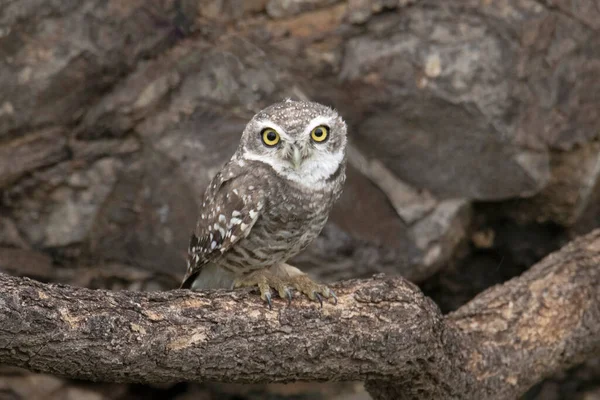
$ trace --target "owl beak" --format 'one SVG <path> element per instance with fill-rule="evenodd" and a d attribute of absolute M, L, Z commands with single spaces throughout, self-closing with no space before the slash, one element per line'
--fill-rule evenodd
<path fill-rule="evenodd" d="M 295 169 L 298 169 L 302 163 L 302 161 L 303 161 L 301 152 L 298 146 L 293 146 L 292 158 L 292 162 Z"/>

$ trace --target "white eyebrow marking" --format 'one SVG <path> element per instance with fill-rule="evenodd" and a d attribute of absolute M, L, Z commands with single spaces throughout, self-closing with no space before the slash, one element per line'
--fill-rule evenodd
<path fill-rule="evenodd" d="M 259 126 L 259 130 L 261 131 L 266 128 L 271 128 L 275 130 L 279 134 L 281 138 L 287 141 L 293 140 L 292 139 L 282 127 L 270 120 L 266 119 L 265 120 L 261 120 L 257 121 L 257 125 Z"/>
<path fill-rule="evenodd" d="M 326 125 L 331 128 L 331 126 L 334 122 L 336 118 L 335 116 L 320 116 L 313 118 L 306 126 L 303 132 L 303 136 L 305 136 L 309 135 L 312 130 L 318 126 L 322 125 Z"/>

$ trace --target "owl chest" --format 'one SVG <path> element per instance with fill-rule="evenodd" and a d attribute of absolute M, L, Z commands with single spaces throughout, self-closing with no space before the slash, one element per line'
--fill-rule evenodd
<path fill-rule="evenodd" d="M 326 212 L 322 209 L 313 209 L 300 205 L 285 204 L 266 212 L 262 221 L 266 229 L 274 233 L 279 233 L 288 240 L 298 240 L 304 236 L 312 236 L 311 233 L 316 230 L 320 230 L 326 219 Z"/>
<path fill-rule="evenodd" d="M 327 201 L 321 196 L 316 196 L 312 199 L 306 198 L 302 201 L 297 201 L 289 198 L 276 204 L 271 204 L 264 213 L 261 223 L 262 228 L 269 232 L 272 240 L 279 243 L 286 243 L 289 249 L 293 252 L 304 247 L 317 236 L 322 229 L 327 219 L 328 212 L 327 207 Z"/>

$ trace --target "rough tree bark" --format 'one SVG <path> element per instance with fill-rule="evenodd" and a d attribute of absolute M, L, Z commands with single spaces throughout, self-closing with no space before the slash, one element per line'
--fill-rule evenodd
<path fill-rule="evenodd" d="M 600 353 L 600 229 L 548 256 L 520 277 L 486 291 L 452 314 L 443 316 L 435 304 L 414 285 L 400 278 L 375 277 L 371 279 L 342 282 L 336 285 L 339 301 L 338 306 L 326 305 L 321 309 L 315 304 L 297 298 L 290 308 L 279 301 L 271 312 L 256 297 L 244 292 L 221 291 L 194 293 L 187 291 L 153 292 L 107 291 L 46 284 L 0 274 L 0 363 L 76 378 L 124 382 L 223 381 L 236 382 L 287 382 L 297 380 L 364 380 L 374 399 L 432 398 L 436 399 L 465 398 L 510 399 L 521 394 L 533 384 L 552 373 Z"/>

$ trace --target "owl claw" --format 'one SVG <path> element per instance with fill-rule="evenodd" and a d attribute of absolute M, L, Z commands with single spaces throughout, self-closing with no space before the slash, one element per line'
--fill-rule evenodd
<path fill-rule="evenodd" d="M 288 304 L 291 303 L 292 295 L 280 279 L 272 275 L 267 271 L 259 270 L 238 278 L 234 282 L 233 288 L 248 287 L 259 289 L 261 299 L 267 302 L 269 309 L 272 310 L 272 299 L 271 288 L 275 288 L 281 298 L 288 297 Z"/>
<path fill-rule="evenodd" d="M 334 301 L 334 305 L 337 305 L 338 301 L 338 299 L 336 295 L 333 290 L 329 289 L 330 294 Z"/>
<path fill-rule="evenodd" d="M 311 300 L 318 301 L 322 309 L 323 306 L 323 298 L 329 299 L 333 299 L 333 304 L 337 304 L 338 299 L 334 292 L 326 286 L 313 282 L 307 275 L 303 274 L 283 277 L 274 275 L 267 270 L 259 270 L 235 279 L 234 288 L 247 287 L 258 287 L 262 299 L 267 302 L 269 309 L 272 309 L 272 303 L 271 288 L 276 290 L 280 298 L 287 299 L 288 306 L 290 306 L 293 298 L 290 288 L 293 288 L 304 294 Z"/>
<path fill-rule="evenodd" d="M 320 294 L 316 292 L 313 292 L 313 294 L 319 302 L 322 309 L 323 305 L 323 300 Z"/>
<path fill-rule="evenodd" d="M 267 292 L 264 296 L 268 304 L 269 309 L 272 310 L 272 303 L 271 296 L 270 292 Z"/>
<path fill-rule="evenodd" d="M 319 301 L 322 308 L 323 304 L 323 298 L 327 299 L 332 298 L 335 304 L 337 304 L 337 297 L 330 288 L 324 285 L 316 283 L 310 279 L 307 275 L 301 274 L 289 278 L 289 284 L 297 290 L 302 293 L 306 295 L 309 299 Z"/>

